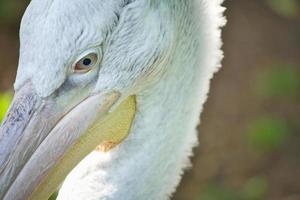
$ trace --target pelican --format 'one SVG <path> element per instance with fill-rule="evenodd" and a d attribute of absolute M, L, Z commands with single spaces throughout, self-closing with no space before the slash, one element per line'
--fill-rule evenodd
<path fill-rule="evenodd" d="M 13 101 L 0 129 L 0 200 L 22 200 L 27 199 L 46 200 L 55 192 L 59 190 L 57 199 L 70 200 L 161 200 L 170 198 L 178 185 L 184 170 L 189 166 L 193 148 L 198 144 L 196 127 L 199 122 L 199 115 L 206 100 L 209 89 L 210 80 L 219 67 L 223 56 L 221 49 L 221 28 L 225 22 L 221 0 L 36 0 L 32 0 L 23 17 L 20 29 L 20 54 L 16 80 L 14 85 L 15 93 Z"/>

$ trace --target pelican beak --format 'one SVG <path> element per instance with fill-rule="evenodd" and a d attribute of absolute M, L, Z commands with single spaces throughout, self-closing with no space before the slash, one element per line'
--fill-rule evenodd
<path fill-rule="evenodd" d="M 9 200 L 19 200 L 30 199 L 45 200 L 49 198 L 57 189 L 69 172 L 87 155 L 95 149 L 99 144 L 107 142 L 117 143 L 126 138 L 135 114 L 135 99 L 124 101 L 110 114 L 111 107 L 120 99 L 120 94 L 116 92 L 108 94 L 95 94 L 86 98 L 77 105 L 70 108 L 65 108 L 59 105 L 56 97 L 51 97 L 44 99 L 40 98 L 34 91 L 31 84 L 26 84 L 16 93 L 10 108 L 0 128 L 0 199 Z"/>

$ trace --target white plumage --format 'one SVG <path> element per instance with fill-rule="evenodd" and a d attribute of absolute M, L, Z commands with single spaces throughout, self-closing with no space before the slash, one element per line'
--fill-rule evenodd
<path fill-rule="evenodd" d="M 170 46 L 166 53 L 167 55 L 161 67 L 165 70 L 163 76 L 158 79 L 156 84 L 139 92 L 138 99 L 138 112 L 129 138 L 118 147 L 109 153 L 93 152 L 76 167 L 67 178 L 60 191 L 58 199 L 64 200 L 85 199 L 97 200 L 102 199 L 139 200 L 168 199 L 173 193 L 181 178 L 184 169 L 190 165 L 189 158 L 192 154 L 192 149 L 197 143 L 196 127 L 199 122 L 199 114 L 206 99 L 209 86 L 209 81 L 220 65 L 222 55 L 221 51 L 220 28 L 224 23 L 222 15 L 223 10 L 220 6 L 220 1 L 204 0 L 191 1 L 157 1 L 158 7 L 153 12 L 159 16 L 155 18 L 139 17 L 141 25 L 148 23 L 152 24 L 158 23 L 157 18 L 164 19 L 161 23 L 168 35 L 163 36 L 167 38 L 156 40 L 160 42 L 172 40 Z M 145 12 L 142 7 L 135 7 L 137 14 Z M 160 32 L 154 28 L 149 30 L 144 30 L 148 35 L 155 31 Z"/>
<path fill-rule="evenodd" d="M 192 154 L 193 147 L 198 144 L 196 128 L 199 122 L 199 115 L 206 100 L 211 79 L 220 66 L 223 55 L 221 49 L 221 28 L 225 22 L 220 0 L 56 0 L 32 0 L 23 19 L 21 29 L 21 39 L 20 62 L 15 88 L 18 91 L 26 81 L 31 80 L 34 89 L 41 98 L 47 98 L 56 91 L 58 95 L 72 91 L 59 100 L 60 105 L 74 105 L 88 93 L 118 91 L 121 95 L 121 101 L 132 95 L 136 96 L 137 112 L 127 139 L 108 153 L 94 151 L 78 164 L 68 176 L 60 188 L 58 200 L 138 200 L 169 199 L 179 183 L 184 170 L 190 165 L 189 158 Z M 68 70 L 68 63 L 93 46 L 101 47 L 103 55 L 99 69 L 83 75 L 73 74 Z"/>

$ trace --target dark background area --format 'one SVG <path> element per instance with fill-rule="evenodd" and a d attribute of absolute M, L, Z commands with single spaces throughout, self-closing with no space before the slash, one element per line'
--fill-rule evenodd
<path fill-rule="evenodd" d="M 195 149 L 195 155 L 192 159 L 193 163 L 193 168 L 187 171 L 180 186 L 175 195 L 174 200 L 300 200 L 300 0 L 227 0 L 224 4 L 227 9 L 226 14 L 228 23 L 223 33 L 225 58 L 223 62 L 223 67 L 213 80 L 210 96 L 206 104 L 199 129 L 200 147 Z M 18 59 L 18 50 L 19 46 L 18 35 L 19 22 L 25 7 L 29 1 L 5 0 L 0 0 L 0 121 L 8 105 L 11 97 L 11 91 L 15 76 Z"/>

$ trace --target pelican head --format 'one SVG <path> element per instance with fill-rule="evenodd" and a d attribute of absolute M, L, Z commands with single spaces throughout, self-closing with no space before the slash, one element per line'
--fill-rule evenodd
<path fill-rule="evenodd" d="M 140 0 L 32 0 L 23 17 L 20 32 L 20 57 L 15 87 L 15 96 L 5 119 L 0 128 L 0 199 L 10 200 L 33 199 L 47 199 L 61 184 L 67 175 L 80 161 L 97 147 L 107 151 L 116 146 L 129 146 L 122 141 L 140 131 L 143 123 L 150 125 L 152 118 L 155 127 L 155 116 L 160 116 L 158 112 L 146 115 L 152 104 L 146 102 L 164 102 L 161 106 L 168 105 L 168 101 L 176 96 L 169 94 L 178 93 L 178 105 L 188 105 L 191 101 L 189 88 L 197 78 L 192 74 L 203 73 L 206 78 L 201 80 L 205 88 L 195 100 L 203 104 L 208 88 L 208 82 L 218 63 L 222 56 L 219 50 L 220 45 L 218 29 L 221 23 L 215 20 L 215 25 L 210 25 L 209 20 L 217 19 L 222 9 L 217 7 L 220 3 L 207 3 L 212 0 L 195 0 L 188 3 L 184 1 Z M 196 13 L 194 4 L 200 7 L 199 12 L 212 13 L 214 17 L 202 17 L 202 22 L 207 28 L 199 40 L 197 35 L 200 27 L 195 19 Z M 195 126 L 200 110 L 200 105 L 193 111 L 174 106 L 172 113 L 181 112 L 194 113 L 191 127 Z M 198 57 L 210 70 L 197 70 Z M 201 56 L 195 56 L 201 51 L 207 51 L 214 53 L 205 53 Z M 213 62 L 208 61 L 208 56 L 214 56 Z M 216 6 L 218 11 L 206 10 Z M 204 34 L 210 30 L 214 30 L 212 35 Z M 158 125 L 157 130 L 167 130 Z M 176 72 L 181 68 L 182 77 Z M 188 83 L 181 88 L 179 83 Z M 168 121 L 168 115 L 164 115 L 164 120 Z M 175 123 L 181 122 L 177 119 L 171 122 Z M 132 157 L 129 153 L 124 159 Z M 214 48 L 209 49 L 211 43 Z M 182 72 L 185 67 L 187 72 Z M 185 78 L 190 75 L 190 80 Z"/>

